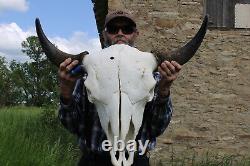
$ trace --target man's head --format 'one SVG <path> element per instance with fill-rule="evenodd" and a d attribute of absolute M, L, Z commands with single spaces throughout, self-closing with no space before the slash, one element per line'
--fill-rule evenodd
<path fill-rule="evenodd" d="M 104 28 L 103 35 L 105 42 L 105 46 L 108 46 L 116 44 L 126 44 L 131 46 L 135 46 L 134 45 L 135 40 L 139 33 L 136 28 L 136 24 L 133 18 L 129 13 L 122 11 L 116 11 L 107 15 L 106 18 Z"/>

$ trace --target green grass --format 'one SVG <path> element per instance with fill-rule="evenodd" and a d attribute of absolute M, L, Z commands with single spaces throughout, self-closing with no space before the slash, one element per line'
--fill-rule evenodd
<path fill-rule="evenodd" d="M 224 156 L 208 153 L 207 153 L 201 160 L 193 165 L 197 166 L 250 166 L 250 160 L 249 158 L 245 158 L 241 156 L 231 155 L 222 155 Z"/>
<path fill-rule="evenodd" d="M 190 165 L 195 166 L 250 166 L 250 160 L 248 159 L 243 158 L 243 157 L 231 155 L 217 156 L 210 154 L 210 156 L 203 156 L 203 158 L 196 161 L 194 160 L 192 164 Z"/>
<path fill-rule="evenodd" d="M 63 128 L 57 119 L 54 113 L 48 109 L 45 111 L 41 109 L 33 107 L 12 107 L 10 108 L 4 108 L 0 109 L 0 166 L 73 166 L 77 164 L 78 159 L 81 155 L 76 144 L 76 138 Z M 175 156 L 173 152 L 172 159 L 169 160 L 158 157 L 159 161 L 155 166 L 250 166 L 250 158 L 244 158 L 237 156 L 220 156 L 212 153 L 208 153 L 201 157 L 188 155 L 180 156 Z"/>
<path fill-rule="evenodd" d="M 4 108 L 0 109 L 0 165 L 3 166 L 44 166 L 67 166 L 76 165 L 80 153 L 77 146 L 72 143 L 76 143 L 76 138 L 63 128 L 57 121 L 53 124 L 45 123 L 42 117 L 42 109 L 37 108 L 19 107 L 13 107 L 11 108 Z"/>
<path fill-rule="evenodd" d="M 157 154 L 155 154 L 154 158 L 157 160 L 154 162 L 152 162 L 152 166 L 250 166 L 250 158 L 248 157 L 233 155 L 221 155 L 217 154 L 214 152 L 208 152 L 203 155 L 201 155 L 193 154 L 193 156 L 187 153 L 183 155 L 180 155 L 176 156 L 176 154 L 174 154 L 170 157 L 173 159 L 160 159 L 163 158 L 161 155 Z"/>

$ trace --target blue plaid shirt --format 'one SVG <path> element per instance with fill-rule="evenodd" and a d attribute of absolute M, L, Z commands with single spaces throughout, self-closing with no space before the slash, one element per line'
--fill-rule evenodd
<path fill-rule="evenodd" d="M 70 105 L 63 105 L 63 99 L 61 99 L 59 113 L 59 118 L 63 125 L 72 133 L 77 135 L 79 143 L 80 148 L 83 152 L 90 151 L 99 153 L 103 152 L 102 147 L 102 142 L 107 139 L 106 135 L 104 131 L 101 126 L 97 111 L 94 105 L 88 101 L 86 90 L 84 86 L 84 82 L 85 78 L 83 77 L 77 81 L 73 94 L 74 98 Z M 156 144 L 156 138 L 164 132 L 170 122 L 172 115 L 173 110 L 171 101 L 170 97 L 161 98 L 157 95 L 158 93 L 158 83 L 160 79 L 160 74 L 157 72 L 153 74 L 157 82 L 155 89 L 155 94 L 152 101 L 148 102 L 145 107 L 142 125 L 136 138 L 136 140 L 141 140 L 144 144 L 146 140 L 150 140 L 147 149 L 150 150 L 154 148 Z"/>

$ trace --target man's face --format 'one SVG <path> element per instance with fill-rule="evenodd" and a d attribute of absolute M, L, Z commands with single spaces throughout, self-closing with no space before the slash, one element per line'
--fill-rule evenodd
<path fill-rule="evenodd" d="M 120 18 L 116 18 L 113 20 L 109 22 L 106 27 L 103 35 L 104 35 L 105 42 L 107 46 L 113 45 L 116 44 L 126 44 L 131 46 L 135 46 L 134 45 L 135 40 L 139 33 L 138 32 L 132 23 L 126 19 Z"/>

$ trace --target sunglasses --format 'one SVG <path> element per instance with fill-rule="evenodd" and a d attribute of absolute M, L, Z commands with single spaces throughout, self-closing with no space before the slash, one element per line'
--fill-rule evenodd
<path fill-rule="evenodd" d="M 121 28 L 122 33 L 126 35 L 132 34 L 132 33 L 136 31 L 136 28 L 130 25 L 122 26 L 117 26 L 111 25 L 113 26 L 107 26 L 105 30 L 110 34 L 118 34 L 118 33 Z"/>

